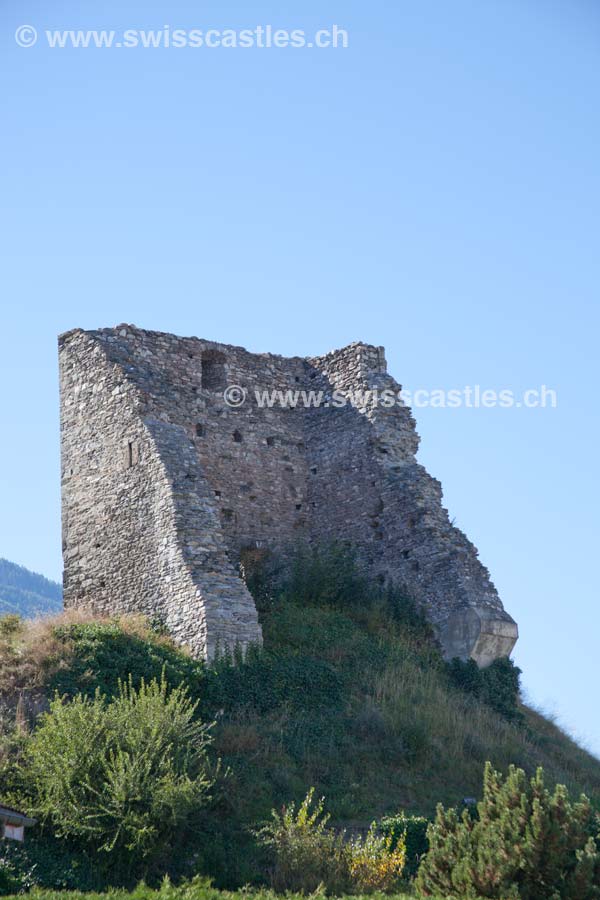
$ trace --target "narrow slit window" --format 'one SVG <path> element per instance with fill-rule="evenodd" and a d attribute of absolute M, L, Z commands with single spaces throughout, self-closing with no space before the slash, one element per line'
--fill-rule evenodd
<path fill-rule="evenodd" d="M 209 390 L 216 390 L 226 387 L 225 355 L 222 352 L 209 350 L 202 354 L 201 367 L 202 388 Z"/>

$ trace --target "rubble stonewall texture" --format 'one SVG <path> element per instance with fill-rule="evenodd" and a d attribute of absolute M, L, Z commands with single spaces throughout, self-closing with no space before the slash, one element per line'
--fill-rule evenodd
<path fill-rule="evenodd" d="M 401 387 L 387 372 L 383 348 L 357 343 L 315 359 L 250 353 L 242 348 L 121 325 L 114 329 L 72 330 L 59 338 L 60 371 L 64 585 L 65 607 L 91 610 L 98 614 L 141 613 L 163 622 L 173 636 L 196 655 L 211 658 L 221 648 L 261 642 L 261 630 L 254 602 L 238 572 L 245 553 L 271 551 L 284 559 L 301 546 L 347 542 L 354 547 L 363 566 L 379 583 L 395 582 L 423 605 L 448 657 L 473 658 L 482 666 L 510 653 L 519 635 L 515 621 L 507 614 L 472 542 L 448 520 L 439 483 L 415 460 L 419 441 L 410 409 L 398 404 L 387 407 L 366 396 L 363 405 L 326 406 L 333 391 L 398 391 Z M 316 408 L 259 407 L 254 391 L 324 391 L 325 402 Z M 224 390 L 233 384 L 245 388 L 249 398 L 236 409 L 225 402 Z"/>

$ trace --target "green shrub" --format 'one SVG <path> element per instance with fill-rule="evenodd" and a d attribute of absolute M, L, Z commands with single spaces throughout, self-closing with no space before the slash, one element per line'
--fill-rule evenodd
<path fill-rule="evenodd" d="M 521 670 L 509 658 L 500 658 L 484 669 L 480 669 L 474 660 L 461 661 L 458 657 L 448 662 L 448 672 L 451 682 L 462 690 L 473 695 L 510 721 L 520 721 L 522 717 L 518 704 L 519 698 Z"/>
<path fill-rule="evenodd" d="M 522 720 L 522 715 L 518 707 L 521 669 L 517 667 L 511 659 L 504 657 L 495 660 L 491 665 L 481 670 L 482 678 L 482 700 L 507 719 L 518 722 Z"/>
<path fill-rule="evenodd" d="M 311 788 L 298 808 L 293 802 L 279 812 L 273 809 L 271 821 L 255 831 L 258 842 L 270 852 L 271 862 L 271 880 L 274 890 L 312 893 L 322 884 L 330 893 L 342 893 L 348 889 L 348 871 L 344 845 L 344 837 L 328 827 L 329 815 L 324 812 L 324 799 L 314 802 L 314 788 Z"/>
<path fill-rule="evenodd" d="M 324 812 L 324 799 L 315 801 L 312 787 L 298 808 L 293 803 L 279 812 L 273 810 L 271 821 L 255 832 L 260 844 L 270 851 L 272 867 L 271 874 L 273 888 L 277 891 L 297 891 L 303 893 L 313 893 L 321 885 L 330 894 L 388 892 L 398 886 L 404 865 L 405 851 L 403 839 L 399 838 L 392 848 L 392 838 L 377 834 L 374 824 L 364 839 L 360 837 L 347 841 L 345 832 L 337 832 L 328 825 L 329 815 Z"/>
<path fill-rule="evenodd" d="M 421 861 L 429 849 L 427 834 L 429 820 L 424 817 L 411 815 L 401 812 L 396 815 L 383 818 L 379 824 L 379 829 L 384 836 L 391 838 L 391 848 L 395 849 L 399 842 L 404 842 L 406 854 L 406 863 L 404 873 L 408 878 L 412 878 L 416 875 Z"/>
<path fill-rule="evenodd" d="M 30 740 L 27 752 L 28 772 L 37 795 L 37 814 L 50 823 L 57 836 L 111 855 L 106 859 L 113 873 L 119 871 L 127 878 L 146 874 L 184 840 L 187 830 L 207 802 L 213 780 L 206 754 L 210 740 L 208 729 L 195 718 L 196 707 L 181 686 L 169 691 L 165 679 L 135 688 L 130 684 L 120 686 L 118 696 L 110 702 L 99 693 L 92 699 L 78 695 L 70 704 L 57 697 Z"/>
<path fill-rule="evenodd" d="M 33 888 L 37 889 L 42 888 L 58 890 L 83 890 L 88 891 L 102 888 L 106 881 L 91 855 L 71 847 L 63 840 L 59 840 L 48 834 L 40 834 L 37 828 L 28 833 L 25 844 L 9 841 L 5 841 L 0 844 L 0 868 L 3 861 L 19 885 L 19 892 Z M 13 887 L 12 892 L 17 892 Z"/>
<path fill-rule="evenodd" d="M 131 680 L 136 687 L 143 679 L 148 685 L 153 679 L 160 680 L 163 674 L 170 685 L 174 687 L 186 683 L 194 699 L 199 695 L 199 687 L 203 672 L 203 664 L 187 655 L 161 636 L 158 630 L 132 620 L 112 620 L 60 624 L 53 629 L 53 637 L 65 646 L 68 656 L 68 665 L 59 666 L 50 676 L 47 683 L 48 692 L 71 696 L 82 693 L 92 698 L 97 690 L 109 697 L 117 693 L 119 682 Z M 132 626 L 140 624 L 137 630 Z"/>
<path fill-rule="evenodd" d="M 24 889 L 24 884 L 15 871 L 13 866 L 5 859 L 0 856 L 0 896 L 20 893 Z"/>
<path fill-rule="evenodd" d="M 341 706 L 342 683 L 334 667 L 324 661 L 308 656 L 271 653 L 252 647 L 243 658 L 238 654 L 232 657 L 228 653 L 216 660 L 203 677 L 201 708 L 205 716 L 211 716 L 221 709 L 227 711 L 247 707 L 263 714 L 282 706 L 292 710 L 316 710 Z"/>
<path fill-rule="evenodd" d="M 440 804 L 435 821 L 428 829 L 430 848 L 419 869 L 416 886 L 426 896 L 441 894 L 446 898 L 483 897 L 504 900 L 587 900 L 600 896 L 600 858 L 594 838 L 595 818 L 589 802 L 583 795 L 578 802 L 571 802 L 565 788 L 559 784 L 551 794 L 545 787 L 542 769 L 529 782 L 522 770 L 511 767 L 505 781 L 488 763 L 485 770 L 483 799 L 478 805 L 478 817 L 472 817 L 466 809 L 460 817 L 455 809 L 445 810 Z"/>

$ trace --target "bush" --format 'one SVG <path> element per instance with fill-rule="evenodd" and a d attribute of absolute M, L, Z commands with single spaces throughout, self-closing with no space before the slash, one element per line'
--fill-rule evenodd
<path fill-rule="evenodd" d="M 412 878 L 416 875 L 421 861 L 429 849 L 427 834 L 429 820 L 424 817 L 409 815 L 401 811 L 397 815 L 383 818 L 379 824 L 379 829 L 384 836 L 391 838 L 391 848 L 395 849 L 399 842 L 403 842 L 405 846 L 406 857 L 405 876 Z"/>
<path fill-rule="evenodd" d="M 254 832 L 260 845 L 270 851 L 272 865 L 271 878 L 273 888 L 277 891 L 295 891 L 313 893 L 322 883 L 329 892 L 340 893 L 347 889 L 347 868 L 344 850 L 344 837 L 328 827 L 329 815 L 324 813 L 324 798 L 314 802 L 314 788 L 311 788 L 297 810 L 295 804 L 291 803 L 280 812 L 272 809 L 272 820 Z"/>
<path fill-rule="evenodd" d="M 583 795 L 578 802 L 570 802 L 566 789 L 559 785 L 552 794 L 545 788 L 542 769 L 528 782 L 522 770 L 511 767 L 505 781 L 488 763 L 485 770 L 483 799 L 478 805 L 478 817 L 471 817 L 466 809 L 460 817 L 456 810 L 438 807 L 436 820 L 428 829 L 430 849 L 419 869 L 416 886 L 426 896 L 441 894 L 446 898 L 482 897 L 506 900 L 588 900 L 600 896 L 600 858 L 594 838 L 595 818 L 589 802 Z"/>
<path fill-rule="evenodd" d="M 344 832 L 338 833 L 328 825 L 329 815 L 324 813 L 324 799 L 315 801 L 312 787 L 297 810 L 293 803 L 279 813 L 273 809 L 271 821 L 255 832 L 260 844 L 270 851 L 272 863 L 272 886 L 277 891 L 295 891 L 312 894 L 321 884 L 328 893 L 370 893 L 376 891 L 391 891 L 398 885 L 405 861 L 404 841 L 400 838 L 393 849 L 391 837 L 379 836 L 373 825 L 366 837 L 347 841 Z"/>
<path fill-rule="evenodd" d="M 204 714 L 210 716 L 220 709 L 228 711 L 247 707 L 264 714 L 282 706 L 295 711 L 308 709 L 313 710 L 342 706 L 342 683 L 334 667 L 319 659 L 291 654 L 271 653 L 252 647 L 243 658 L 238 653 L 233 660 L 228 653 L 216 660 L 206 672 L 204 678 L 201 705 Z"/>
<path fill-rule="evenodd" d="M 109 697 L 118 693 L 119 681 L 131 680 L 136 687 L 143 679 L 147 684 L 155 679 L 159 681 L 163 675 L 173 688 L 185 682 L 193 691 L 194 699 L 199 695 L 199 685 L 203 672 L 203 664 L 191 658 L 142 620 L 131 618 L 127 620 L 89 621 L 60 624 L 53 628 L 53 637 L 63 645 L 68 658 L 68 666 L 59 666 L 47 679 L 47 688 L 52 695 L 55 691 L 62 695 L 74 696 L 81 692 L 92 698 L 97 690 Z"/>
<path fill-rule="evenodd" d="M 500 658 L 484 669 L 479 669 L 475 661 L 471 659 L 465 661 L 455 658 L 448 663 L 448 671 L 451 681 L 462 690 L 473 695 L 510 721 L 520 721 L 522 717 L 518 704 L 519 698 L 521 670 L 509 658 Z"/>
<path fill-rule="evenodd" d="M 0 896 L 19 893 L 24 888 L 24 884 L 15 871 L 13 866 L 4 858 L 0 857 Z"/>
<path fill-rule="evenodd" d="M 83 890 L 88 891 L 105 887 L 105 879 L 90 855 L 72 848 L 64 841 L 60 841 L 47 834 L 40 835 L 37 828 L 33 833 L 28 835 L 24 844 L 12 841 L 5 841 L 0 844 L 0 869 L 5 865 L 14 882 L 18 882 L 18 887 L 12 887 L 7 893 L 20 893 L 26 890 L 44 888 L 58 890 Z M 0 895 L 2 888 L 0 883 Z"/>
<path fill-rule="evenodd" d="M 109 854 L 111 873 L 124 877 L 138 877 L 152 872 L 153 866 L 166 858 L 176 844 L 180 846 L 195 818 L 207 802 L 213 781 L 206 753 L 210 740 L 207 728 L 195 718 L 196 706 L 181 687 L 169 691 L 165 679 L 135 688 L 130 684 L 120 686 L 118 696 L 110 702 L 98 692 L 93 700 L 79 695 L 70 704 L 57 697 L 29 742 L 27 750 L 28 772 L 37 795 L 37 812 L 43 820 L 51 823 L 57 836 Z"/>
<path fill-rule="evenodd" d="M 394 841 L 392 837 L 377 834 L 375 822 L 364 839 L 358 838 L 349 843 L 346 848 L 349 856 L 349 872 L 352 891 L 360 893 L 383 892 L 390 893 L 398 887 L 403 874 L 406 856 L 403 838 L 399 838 Z"/>

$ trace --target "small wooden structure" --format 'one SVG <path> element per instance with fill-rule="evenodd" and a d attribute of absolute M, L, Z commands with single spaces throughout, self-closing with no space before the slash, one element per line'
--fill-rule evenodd
<path fill-rule="evenodd" d="M 36 820 L 28 817 L 24 814 L 12 808 L 0 804 L 0 837 L 24 842 L 25 828 L 36 824 Z"/>

